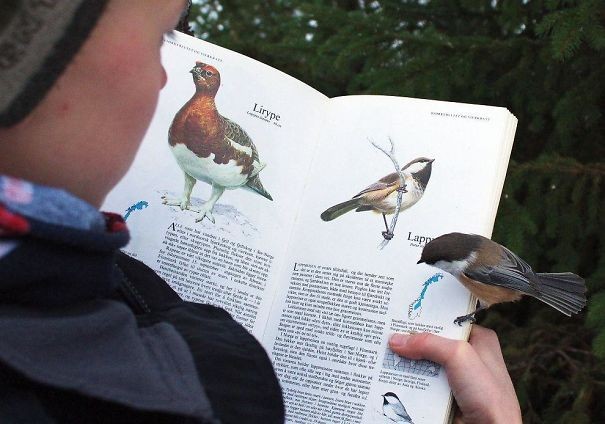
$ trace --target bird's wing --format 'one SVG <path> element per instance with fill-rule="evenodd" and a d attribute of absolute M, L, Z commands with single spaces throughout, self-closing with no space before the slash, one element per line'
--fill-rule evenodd
<path fill-rule="evenodd" d="M 384 195 L 387 195 L 398 188 L 400 184 L 399 174 L 395 172 L 387 175 L 358 193 L 352 198 L 356 198 L 364 194 L 376 191 L 387 190 L 387 193 Z"/>
<path fill-rule="evenodd" d="M 225 137 L 229 139 L 233 143 L 235 143 L 243 147 L 251 150 L 251 155 L 254 162 L 259 162 L 259 157 L 255 146 L 252 140 L 243 128 L 233 121 L 221 115 L 221 117 L 225 125 Z"/>
<path fill-rule="evenodd" d="M 400 402 L 393 404 L 393 408 L 396 413 L 398 416 L 411 421 L 411 419 L 405 408 L 401 402 Z"/>
<path fill-rule="evenodd" d="M 466 276 L 477 281 L 487 284 L 499 286 L 530 294 L 537 294 L 536 283 L 537 280 L 533 271 L 527 263 L 511 251 L 506 248 L 502 247 L 502 255 L 500 263 L 495 266 L 489 266 L 477 267 L 472 270 L 468 270 L 464 272 Z"/>

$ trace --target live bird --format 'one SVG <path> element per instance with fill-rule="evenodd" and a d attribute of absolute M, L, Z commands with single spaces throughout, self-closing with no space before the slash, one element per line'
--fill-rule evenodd
<path fill-rule="evenodd" d="M 221 83 L 220 74 L 216 68 L 198 61 L 191 71 L 196 91 L 191 99 L 177 112 L 169 129 L 169 144 L 178 164 L 184 173 L 185 182 L 182 196 L 177 199 L 163 198 L 163 204 L 174 205 L 200 213 L 196 221 L 200 221 L 207 217 L 210 221 L 215 222 L 212 212 L 214 205 L 226 189 L 246 188 L 268 199 L 273 200 L 260 181 L 259 174 L 266 164 L 260 162 L 256 147 L 247 133 L 236 123 L 220 114 L 214 101 Z M 197 179 L 212 185 L 212 192 L 209 199 L 198 209 L 191 209 L 190 204 L 191 193 Z"/>
<path fill-rule="evenodd" d="M 434 266 L 454 276 L 479 300 L 479 306 L 473 313 L 455 318 L 454 322 L 460 325 L 467 320 L 474 322 L 476 312 L 488 308 L 494 304 L 519 300 L 524 294 L 538 299 L 568 316 L 579 312 L 586 304 L 586 289 L 584 279 L 570 272 L 556 273 L 537 273 L 523 260 L 507 248 L 487 238 L 478 235 L 458 233 L 449 233 L 436 238 L 427 243 L 418 262 Z"/>
<path fill-rule="evenodd" d="M 396 172 L 387 175 L 358 193 L 351 199 L 328 208 L 320 215 L 322 220 L 331 221 L 353 210 L 357 212 L 366 211 L 373 211 L 382 214 L 386 229 L 382 234 L 388 240 L 394 236 L 389 230 L 386 219 L 386 214 L 394 214 L 396 210 L 398 193 L 402 190 L 401 211 L 410 208 L 422 198 L 431 175 L 433 159 L 421 157 L 413 160 L 401 168 L 404 179 L 405 187 L 401 187 L 400 175 Z"/>
<path fill-rule="evenodd" d="M 396 394 L 392 392 L 388 392 L 382 395 L 383 399 L 383 415 L 393 422 L 398 423 L 406 423 L 413 424 L 412 420 L 408 413 Z"/>

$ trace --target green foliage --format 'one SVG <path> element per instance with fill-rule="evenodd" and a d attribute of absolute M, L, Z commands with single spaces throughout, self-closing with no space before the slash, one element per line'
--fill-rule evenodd
<path fill-rule="evenodd" d="M 275 0 L 258 3 L 239 0 L 198 0 L 191 13 L 198 36 L 260 60 L 311 85 L 328 96 L 372 93 L 505 106 L 519 118 L 514 149 L 495 227 L 494 239 L 512 248 L 540 271 L 573 271 L 587 278 L 589 304 L 586 311 L 570 319 L 533 300 L 494 307 L 486 315 L 483 324 L 497 330 L 523 409 L 525 423 L 574 423 L 605 422 L 605 405 L 598 401 L 605 398 L 605 224 L 605 187 L 604 97 L 605 85 L 605 3 L 601 0 L 430 0 Z"/>
<path fill-rule="evenodd" d="M 558 1 L 546 1 L 546 8 L 549 12 L 539 23 L 536 27 L 536 33 L 541 36 L 548 35 L 552 38 L 552 44 L 553 54 L 556 59 L 566 59 L 571 57 L 581 45 L 583 41 L 587 43 L 593 48 L 599 50 L 605 48 L 605 30 L 601 22 L 602 16 L 598 14 L 602 9 L 602 3 L 598 0 L 578 0 L 562 7 L 564 2 Z"/>
<path fill-rule="evenodd" d="M 589 327 L 599 330 L 593 341 L 593 348 L 596 355 L 600 358 L 605 360 L 605 332 L 603 326 L 603 318 L 605 315 L 605 291 L 600 291 L 592 297 L 591 302 L 586 321 Z"/>

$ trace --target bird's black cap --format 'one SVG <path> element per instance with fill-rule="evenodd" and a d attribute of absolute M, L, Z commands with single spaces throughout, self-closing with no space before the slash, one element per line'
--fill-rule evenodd
<path fill-rule="evenodd" d="M 436 238 L 427 243 L 423 249 L 420 260 L 416 264 L 425 263 L 431 265 L 441 260 L 449 261 L 464 260 L 470 255 L 470 253 L 477 250 L 482 240 L 482 236 L 471 235 L 460 233 L 449 233 Z"/>

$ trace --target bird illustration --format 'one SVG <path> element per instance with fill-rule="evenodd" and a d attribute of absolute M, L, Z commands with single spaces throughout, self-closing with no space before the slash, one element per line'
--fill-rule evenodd
<path fill-rule="evenodd" d="M 467 320 L 474 322 L 476 312 L 488 308 L 494 304 L 519 300 L 524 294 L 538 299 L 568 316 L 579 312 L 586 305 L 586 289 L 584 279 L 570 272 L 556 273 L 537 273 L 523 260 L 507 248 L 489 239 L 479 235 L 458 233 L 449 233 L 436 238 L 425 245 L 418 262 L 434 266 L 456 277 L 479 301 L 479 306 L 473 313 L 455 318 L 454 322 L 460 325 Z"/>
<path fill-rule="evenodd" d="M 396 394 L 392 392 L 388 392 L 382 395 L 383 399 L 383 404 L 382 409 L 384 417 L 385 416 L 390 420 L 397 423 L 408 423 L 413 424 L 412 420 L 408 413 Z"/>
<path fill-rule="evenodd" d="M 207 218 L 214 223 L 215 219 L 212 213 L 215 204 L 226 189 L 246 188 L 270 200 L 274 200 L 260 182 L 259 173 L 266 165 L 260 161 L 257 150 L 249 135 L 236 123 L 220 114 L 216 107 L 215 98 L 221 83 L 220 73 L 213 66 L 197 61 L 191 72 L 196 91 L 191 99 L 177 112 L 169 129 L 169 144 L 179 166 L 184 174 L 185 182 L 182 197 L 175 199 L 163 198 L 163 204 L 179 206 L 183 210 L 188 209 L 200 214 L 196 222 Z M 190 204 L 191 191 L 198 179 L 211 185 L 212 191 L 208 200 L 199 208 L 192 208 Z"/>
<path fill-rule="evenodd" d="M 389 230 L 386 219 L 386 214 L 394 214 L 397 206 L 397 199 L 399 191 L 403 191 L 400 211 L 410 208 L 421 199 L 431 176 L 432 164 L 435 160 L 422 157 L 413 160 L 401 168 L 404 178 L 404 187 L 401 186 L 401 181 L 398 173 L 394 172 L 383 177 L 357 194 L 351 199 L 333 206 L 324 211 L 320 216 L 323 221 L 330 221 L 339 217 L 344 214 L 353 210 L 357 212 L 366 211 L 374 211 L 382 214 L 386 229 L 382 234 L 386 239 L 390 239 L 394 236 Z"/>

